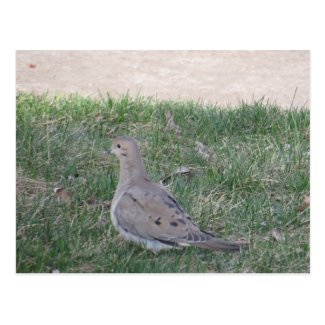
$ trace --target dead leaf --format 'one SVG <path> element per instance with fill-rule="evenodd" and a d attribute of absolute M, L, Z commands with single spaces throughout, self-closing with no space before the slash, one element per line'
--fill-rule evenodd
<path fill-rule="evenodd" d="M 97 205 L 98 203 L 98 201 L 94 198 L 92 198 L 88 200 L 87 201 L 86 203 L 91 206 Z"/>
<path fill-rule="evenodd" d="M 62 187 L 60 188 L 56 188 L 54 189 L 54 193 L 55 193 L 57 197 L 58 203 L 61 203 L 70 204 L 72 200 L 72 195 L 68 192 Z"/>
<path fill-rule="evenodd" d="M 310 196 L 309 195 L 305 195 L 304 197 L 304 201 L 303 201 L 305 205 L 308 205 L 309 207 L 310 203 Z"/>
<path fill-rule="evenodd" d="M 80 177 L 78 173 L 73 174 L 75 175 L 69 175 L 68 177 L 68 181 L 73 184 L 77 182 L 77 179 L 81 184 L 85 184 L 87 181 L 86 182 L 86 178 L 82 177 Z"/>
<path fill-rule="evenodd" d="M 280 232 L 280 231 L 276 229 L 272 229 L 271 232 L 272 239 L 273 238 L 277 241 L 284 241 L 285 239 L 285 238 L 284 234 Z"/>
<path fill-rule="evenodd" d="M 196 153 L 204 159 L 206 160 L 210 160 L 214 161 L 215 159 L 215 154 L 205 147 L 201 142 L 197 141 L 194 143 L 196 144 L 196 148 L 195 149 Z"/>
<path fill-rule="evenodd" d="M 234 243 L 242 245 L 246 245 L 250 244 L 250 241 L 243 237 L 239 238 L 237 240 L 233 240 Z"/>
<path fill-rule="evenodd" d="M 184 166 L 179 166 L 181 167 L 176 168 L 175 172 L 173 173 L 174 175 L 181 174 L 187 174 L 191 171 L 190 170 L 188 167 Z"/>
<path fill-rule="evenodd" d="M 175 123 L 171 112 L 172 111 L 168 110 L 165 113 L 166 123 L 166 127 L 167 129 L 175 131 L 176 134 L 179 135 L 181 134 L 181 130 L 179 126 Z"/>
<path fill-rule="evenodd" d="M 179 166 L 181 167 L 177 167 L 173 173 L 165 177 L 164 179 L 160 180 L 160 186 L 163 187 L 164 187 L 164 182 L 165 182 L 173 176 L 181 174 L 188 174 L 190 173 L 190 169 L 188 167 L 184 166 Z"/>
<path fill-rule="evenodd" d="M 302 205 L 297 207 L 296 210 L 297 212 L 301 212 L 303 211 L 310 206 L 310 195 L 304 195 L 304 197 Z"/>
<path fill-rule="evenodd" d="M 103 201 L 97 200 L 94 198 L 90 198 L 92 199 L 87 200 L 87 202 L 86 202 L 88 206 L 96 207 L 100 206 L 101 207 L 110 208 L 111 204 L 111 201 Z"/>

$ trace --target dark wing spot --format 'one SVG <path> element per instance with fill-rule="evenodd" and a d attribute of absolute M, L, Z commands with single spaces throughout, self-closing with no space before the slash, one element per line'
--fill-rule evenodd
<path fill-rule="evenodd" d="M 182 208 L 174 198 L 169 195 L 167 195 L 167 196 L 169 200 L 164 200 L 165 203 L 171 208 L 177 208 L 180 212 L 184 213 L 184 210 Z"/>
<path fill-rule="evenodd" d="M 177 210 L 175 210 L 175 213 L 178 215 L 180 215 L 180 212 Z"/>
<path fill-rule="evenodd" d="M 178 223 L 173 221 L 174 222 L 170 222 L 170 225 L 174 227 L 177 227 L 178 225 Z"/>
<path fill-rule="evenodd" d="M 164 200 L 164 203 L 170 208 L 175 208 L 176 206 L 172 201 L 168 200 Z"/>
<path fill-rule="evenodd" d="M 183 210 L 178 203 L 173 197 L 169 196 L 167 196 L 171 199 L 169 200 L 172 200 L 177 207 L 182 211 L 183 211 Z"/>
<path fill-rule="evenodd" d="M 155 222 L 155 224 L 159 225 L 162 223 L 160 221 L 161 217 L 158 217 Z"/>
<path fill-rule="evenodd" d="M 142 209 L 143 207 L 137 199 L 131 194 L 127 192 L 126 191 L 125 195 L 129 196 L 133 201 L 134 202 L 138 204 Z"/>
<path fill-rule="evenodd" d="M 183 224 L 187 224 L 186 223 L 185 221 L 181 219 L 177 219 L 177 221 Z"/>
<path fill-rule="evenodd" d="M 149 219 L 153 218 L 151 217 L 153 216 L 149 216 Z"/>
<path fill-rule="evenodd" d="M 191 221 L 193 220 L 189 217 L 186 218 Z"/>
<path fill-rule="evenodd" d="M 122 153 L 121 155 L 126 157 L 127 155 L 128 154 Z"/>

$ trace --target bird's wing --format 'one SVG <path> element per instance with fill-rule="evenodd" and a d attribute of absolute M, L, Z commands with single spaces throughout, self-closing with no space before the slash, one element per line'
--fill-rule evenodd
<path fill-rule="evenodd" d="M 200 243 L 211 239 L 212 235 L 200 231 L 180 206 L 168 193 L 158 186 L 151 184 L 144 186 L 139 186 L 135 185 L 131 186 L 124 191 L 116 205 L 114 213 L 118 223 L 125 231 L 137 236 L 151 240 L 157 240 L 175 243 L 182 245 Z"/>

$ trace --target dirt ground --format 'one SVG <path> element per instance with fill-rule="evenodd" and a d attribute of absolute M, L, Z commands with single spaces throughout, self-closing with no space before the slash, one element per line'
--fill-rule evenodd
<path fill-rule="evenodd" d="M 48 92 L 61 94 L 78 92 L 83 95 L 92 96 L 109 93 L 114 96 L 125 94 L 128 90 L 131 96 L 138 94 L 161 99 L 200 99 L 206 102 L 217 103 L 221 105 L 237 105 L 239 101 L 244 100 L 249 102 L 260 99 L 263 95 L 267 99 L 286 108 L 292 105 L 296 107 L 304 106 L 309 107 L 310 93 L 310 51 L 16 51 L 16 89 L 38 93 Z"/>

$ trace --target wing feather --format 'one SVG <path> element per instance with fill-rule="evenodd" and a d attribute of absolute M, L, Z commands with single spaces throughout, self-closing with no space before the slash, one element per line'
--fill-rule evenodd
<path fill-rule="evenodd" d="M 172 242 L 176 242 L 180 244 L 190 242 L 192 243 L 206 241 L 212 237 L 201 232 L 176 201 L 169 194 L 159 187 L 152 189 L 152 183 L 151 188 L 147 189 L 142 186 L 141 188 L 136 186 L 129 187 L 124 193 L 116 206 L 115 213 L 120 226 L 126 231 L 132 234 L 151 240 L 158 240 Z"/>

